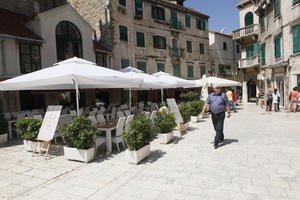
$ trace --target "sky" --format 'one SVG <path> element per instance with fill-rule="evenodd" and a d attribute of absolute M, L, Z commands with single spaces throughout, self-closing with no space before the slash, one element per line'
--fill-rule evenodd
<path fill-rule="evenodd" d="M 223 28 L 224 29 L 224 33 L 230 33 L 234 30 L 238 29 L 239 27 L 239 15 L 237 7 L 236 9 L 236 4 L 240 1 L 238 0 L 186 0 L 185 4 L 184 5 L 188 7 L 190 7 L 198 11 L 208 15 L 210 16 L 209 23 L 209 29 L 211 30 L 220 32 Z"/>

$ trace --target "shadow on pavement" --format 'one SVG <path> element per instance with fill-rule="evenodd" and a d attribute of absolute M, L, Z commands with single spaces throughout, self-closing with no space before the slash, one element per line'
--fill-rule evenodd
<path fill-rule="evenodd" d="M 240 141 L 236 139 L 224 139 L 223 143 L 219 144 L 219 147 L 224 147 L 222 146 L 228 145 L 232 143 L 236 143 Z"/>

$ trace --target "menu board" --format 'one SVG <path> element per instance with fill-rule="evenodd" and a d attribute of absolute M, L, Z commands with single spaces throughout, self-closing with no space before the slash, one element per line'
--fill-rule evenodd
<path fill-rule="evenodd" d="M 167 103 L 171 112 L 175 114 L 175 118 L 176 122 L 177 123 L 179 124 L 184 122 L 182 116 L 180 112 L 177 104 L 175 100 L 176 99 L 167 99 Z"/>
<path fill-rule="evenodd" d="M 38 140 L 47 141 L 48 141 L 53 139 L 60 116 L 62 108 L 62 106 L 48 106 L 43 122 L 38 135 Z"/>

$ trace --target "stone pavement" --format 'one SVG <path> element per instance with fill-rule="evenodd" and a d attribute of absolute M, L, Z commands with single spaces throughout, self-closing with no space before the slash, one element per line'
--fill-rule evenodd
<path fill-rule="evenodd" d="M 291 114 L 284 111 L 279 113 L 266 113 L 254 105 L 248 104 L 230 119 L 225 121 L 225 145 L 215 150 L 211 144 L 214 134 L 210 118 L 197 124 L 192 124 L 191 131 L 175 144 L 161 145 L 156 141 L 151 144 L 152 152 L 150 157 L 137 166 L 127 164 L 124 158 L 124 152 L 101 158 L 89 164 L 67 161 L 61 156 L 54 156 L 46 162 L 42 157 L 31 158 L 29 154 L 22 151 L 22 146 L 0 147 L 0 199 L 45 200 L 65 199 L 114 200 L 141 200 L 198 200 L 202 199 L 259 200 L 287 200 L 300 199 L 300 113 Z"/>

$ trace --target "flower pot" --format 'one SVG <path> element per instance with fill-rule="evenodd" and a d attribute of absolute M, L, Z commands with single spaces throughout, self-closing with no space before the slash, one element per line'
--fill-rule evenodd
<path fill-rule="evenodd" d="M 150 144 L 143 147 L 138 150 L 134 151 L 129 151 L 127 148 L 126 152 L 126 156 L 129 163 L 130 164 L 134 164 L 136 165 L 141 161 L 150 155 L 150 145 Z"/>
<path fill-rule="evenodd" d="M 197 123 L 199 119 L 198 116 L 191 116 L 191 122 L 193 123 Z"/>
<path fill-rule="evenodd" d="M 26 151 L 32 152 L 36 146 L 38 142 L 35 142 L 27 140 L 23 140 L 24 147 Z"/>
<path fill-rule="evenodd" d="M 89 149 L 80 149 L 68 147 L 64 147 L 64 155 L 66 159 L 71 160 L 79 161 L 87 163 L 93 160 L 94 159 L 95 151 L 95 147 L 93 147 Z"/>
<path fill-rule="evenodd" d="M 0 134 L 0 144 L 3 144 L 7 142 L 8 138 L 8 134 L 6 133 L 4 134 Z"/>
<path fill-rule="evenodd" d="M 173 132 L 169 132 L 171 133 L 164 133 L 166 134 L 159 133 L 158 135 L 160 142 L 160 144 L 166 144 L 174 137 Z"/>

